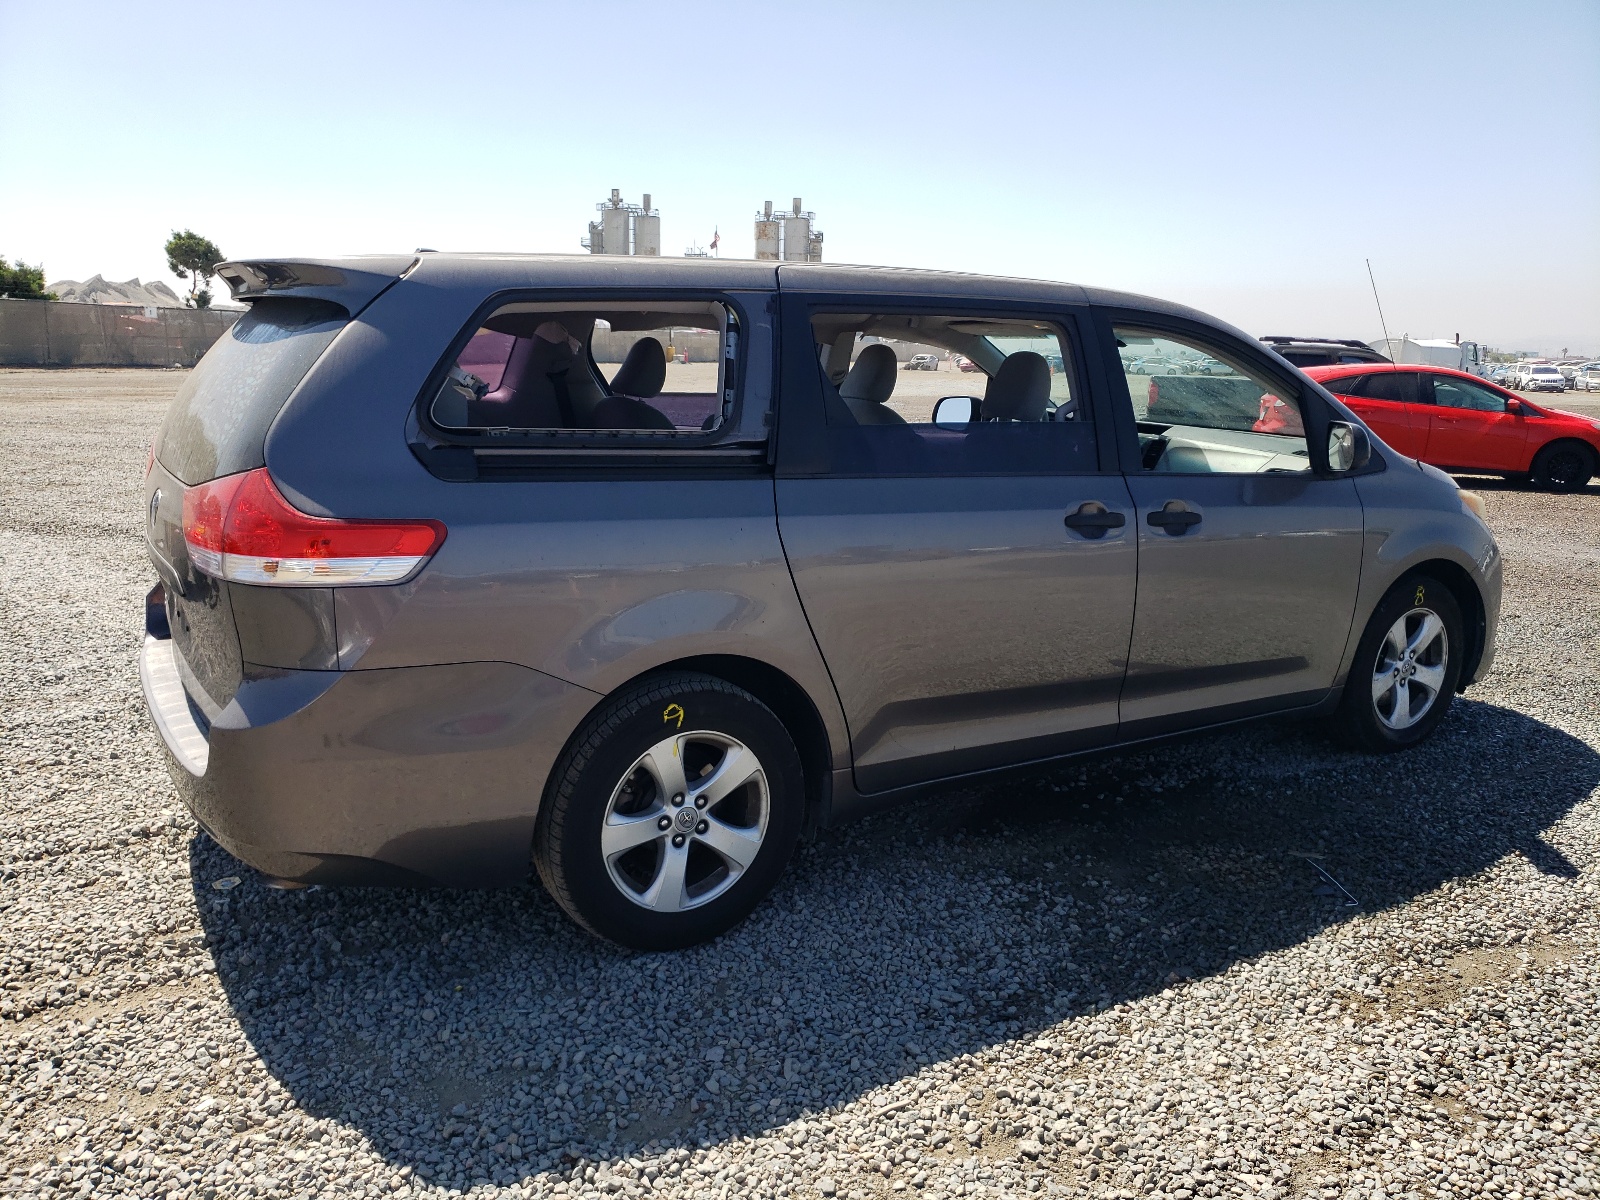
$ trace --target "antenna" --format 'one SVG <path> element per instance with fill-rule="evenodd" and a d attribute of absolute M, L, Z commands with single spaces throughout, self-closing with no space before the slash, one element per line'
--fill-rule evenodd
<path fill-rule="evenodd" d="M 1369 257 L 1366 263 L 1373 292 L 1380 318 L 1380 325 L 1383 331 L 1385 343 L 1393 353 L 1392 342 L 1388 334 L 1386 325 L 1371 266 Z"/>

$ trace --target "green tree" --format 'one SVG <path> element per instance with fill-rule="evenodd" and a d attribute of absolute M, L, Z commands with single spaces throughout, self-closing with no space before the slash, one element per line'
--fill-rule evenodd
<path fill-rule="evenodd" d="M 180 233 L 175 230 L 164 246 L 169 268 L 178 278 L 192 280 L 188 300 L 191 307 L 208 308 L 213 296 L 207 286 L 215 274 L 215 267 L 226 257 L 212 241 L 187 229 Z"/>
<path fill-rule="evenodd" d="M 8 265 L 3 255 L 0 255 L 0 296 L 7 296 L 11 298 L 57 300 L 57 295 L 45 291 L 45 278 L 42 265 L 30 266 L 18 259 L 13 265 Z"/>

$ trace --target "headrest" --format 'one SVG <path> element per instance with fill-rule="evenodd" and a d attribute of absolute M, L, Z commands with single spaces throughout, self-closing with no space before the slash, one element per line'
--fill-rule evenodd
<path fill-rule="evenodd" d="M 506 368 L 502 383 L 512 382 L 517 389 L 547 386 L 546 376 L 567 372 L 575 361 L 569 340 L 565 336 L 552 340 L 539 335 L 519 339 Z"/>
<path fill-rule="evenodd" d="M 1043 421 L 1047 409 L 1050 392 L 1050 368 L 1043 356 L 1032 351 L 1019 351 L 1007 357 L 996 374 L 988 382 L 980 413 L 980 420 Z"/>
<path fill-rule="evenodd" d="M 613 393 L 639 398 L 650 398 L 661 394 L 666 378 L 666 358 L 664 348 L 658 340 L 652 337 L 643 337 L 632 345 L 610 385 Z"/>
<path fill-rule="evenodd" d="M 876 343 L 867 346 L 860 353 L 839 387 L 840 396 L 846 400 L 863 400 L 877 405 L 886 402 L 893 393 L 897 377 L 898 361 L 893 350 L 887 345 Z"/>

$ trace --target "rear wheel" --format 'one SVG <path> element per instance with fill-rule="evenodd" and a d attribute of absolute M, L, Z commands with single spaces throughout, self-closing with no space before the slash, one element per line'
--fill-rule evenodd
<path fill-rule="evenodd" d="M 1370 752 L 1383 753 L 1409 748 L 1428 738 L 1442 721 L 1455 692 L 1466 647 L 1460 607 L 1448 588 L 1432 576 L 1416 575 L 1402 580 L 1384 597 L 1373 614 L 1359 644 L 1346 682 L 1339 722 L 1346 740 Z"/>
<path fill-rule="evenodd" d="M 613 699 L 589 721 L 557 764 L 545 796 L 535 841 L 534 862 L 549 892 L 572 918 L 592 932 L 628 947 L 650 950 L 678 949 L 717 936 L 743 919 L 775 884 L 790 856 L 799 833 L 803 808 L 803 773 L 793 742 L 777 717 L 753 695 L 722 680 L 698 674 L 676 674 L 645 681 Z"/>
<path fill-rule="evenodd" d="M 1559 441 L 1546 446 L 1539 451 L 1532 462 L 1531 477 L 1535 486 L 1552 491 L 1575 491 L 1585 487 L 1595 472 L 1595 452 L 1578 441 Z"/>

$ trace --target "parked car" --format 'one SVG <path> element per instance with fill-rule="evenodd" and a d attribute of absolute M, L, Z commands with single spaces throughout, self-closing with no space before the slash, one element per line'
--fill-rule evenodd
<path fill-rule="evenodd" d="M 1238 330 L 1184 307 L 1066 285 L 811 264 L 422 253 L 388 258 L 224 263 L 217 271 L 248 309 L 186 379 L 153 444 L 141 514 L 158 583 L 147 597 L 140 677 L 180 795 L 216 842 L 269 877 L 307 883 L 497 885 L 537 876 L 581 926 L 630 947 L 683 947 L 729 929 L 770 891 L 802 835 L 953 779 L 1275 714 L 1327 715 L 1354 744 L 1382 753 L 1421 743 L 1494 659 L 1501 559 L 1476 497 L 1373 440 L 1347 407 Z M 980 395 L 897 406 L 894 350 L 873 342 L 915 324 L 918 340 L 971 361 Z M 1116 348 L 1140 340 L 1162 357 L 1203 354 L 1233 365 L 1231 378 L 1162 378 L 1181 420 L 1149 420 Z M 667 393 L 663 339 L 688 327 L 719 346 L 715 391 Z M 609 376 L 596 368 L 590 342 L 600 324 L 635 339 Z"/>
<path fill-rule="evenodd" d="M 1447 470 L 1497 474 L 1552 490 L 1574 490 L 1585 487 L 1600 463 L 1600 423 L 1580 415 L 1540 405 L 1466 373 L 1444 369 L 1347 366 L 1309 369 L 1307 374 L 1341 398 L 1388 445 L 1404 454 Z"/>
<path fill-rule="evenodd" d="M 1540 392 L 1545 391 L 1566 391 L 1567 381 L 1559 368 L 1553 365 L 1531 365 L 1521 374 L 1519 390 Z"/>
<path fill-rule="evenodd" d="M 1177 363 L 1162 357 L 1153 355 L 1135 355 L 1126 359 L 1124 364 L 1125 372 L 1131 375 L 1174 375 L 1182 373 Z"/>
<path fill-rule="evenodd" d="M 1373 362 L 1385 363 L 1390 361 L 1386 356 L 1358 340 L 1297 337 L 1269 335 L 1259 339 L 1288 361 L 1299 367 L 1334 365 L 1346 363 Z"/>
<path fill-rule="evenodd" d="M 919 353 L 912 356 L 904 365 L 903 369 L 908 370 L 935 371 L 939 369 L 939 359 L 937 355 L 926 353 Z"/>
<path fill-rule="evenodd" d="M 1572 385 L 1573 389 L 1588 392 L 1600 390 L 1600 362 L 1583 364 L 1575 374 Z"/>

